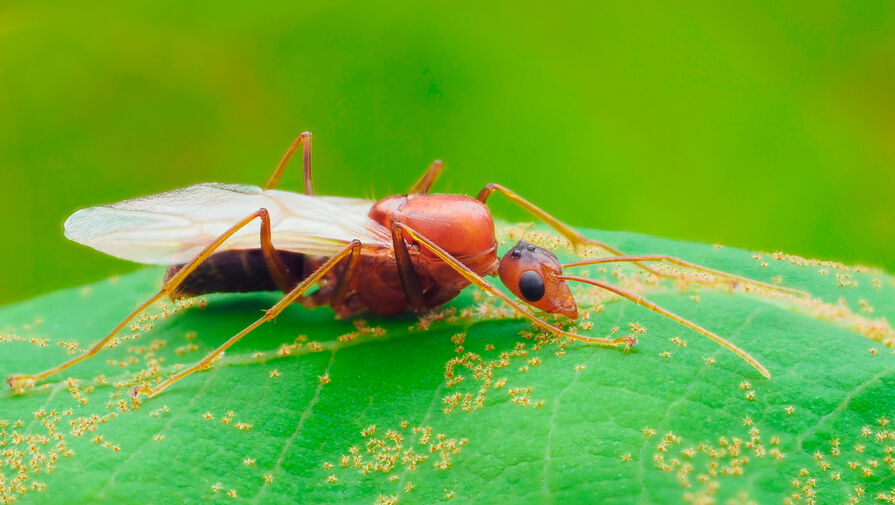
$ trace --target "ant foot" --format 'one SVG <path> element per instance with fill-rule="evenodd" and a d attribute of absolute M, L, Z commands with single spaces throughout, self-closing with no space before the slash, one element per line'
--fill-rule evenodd
<path fill-rule="evenodd" d="M 625 347 L 624 351 L 627 352 L 635 345 L 639 342 L 638 341 L 636 337 L 632 336 L 626 336 L 625 338 L 624 336 L 625 343 Z"/>
<path fill-rule="evenodd" d="M 30 375 L 12 375 L 6 381 L 10 388 L 16 393 L 20 393 L 27 389 L 33 387 L 35 382 L 35 378 Z"/>
<path fill-rule="evenodd" d="M 576 241 L 571 243 L 571 248 L 574 254 L 579 257 L 585 259 L 597 257 L 600 255 L 598 251 L 600 246 L 581 241 Z"/>
<path fill-rule="evenodd" d="M 144 383 L 136 386 L 131 390 L 131 398 L 132 402 L 135 406 L 141 404 L 140 395 L 148 395 L 151 399 L 152 393 L 152 389 Z"/>

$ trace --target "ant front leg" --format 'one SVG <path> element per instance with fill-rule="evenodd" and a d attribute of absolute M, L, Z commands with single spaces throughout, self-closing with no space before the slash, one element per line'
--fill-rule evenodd
<path fill-rule="evenodd" d="M 501 185 L 493 183 L 488 183 L 480 192 L 477 197 L 482 203 L 487 203 L 487 199 L 496 191 L 501 193 L 518 205 L 536 217 L 540 219 L 569 240 L 576 251 L 580 253 L 582 248 L 586 246 L 595 246 L 606 250 L 619 257 L 622 253 L 614 248 L 604 243 L 590 239 L 581 234 L 552 216 L 543 210 L 511 190 Z"/>
<path fill-rule="evenodd" d="M 362 247 L 360 240 L 353 240 L 338 253 L 330 258 L 314 272 L 298 284 L 260 318 L 250 325 L 232 337 L 196 364 L 181 371 L 154 387 L 144 384 L 134 387 L 131 394 L 134 402 L 139 402 L 139 395 L 144 394 L 152 397 L 158 394 L 171 385 L 191 374 L 209 367 L 214 360 L 230 347 L 246 335 L 264 323 L 275 318 L 287 307 L 297 300 L 312 286 L 318 282 L 338 264 L 347 257 L 355 258 Z"/>
<path fill-rule="evenodd" d="M 271 229 L 269 213 L 266 209 L 260 209 L 239 221 L 221 235 L 181 268 L 170 278 L 166 281 L 160 291 L 138 307 L 122 321 L 105 337 L 97 343 L 86 353 L 71 359 L 57 366 L 33 375 L 13 375 L 7 379 L 7 383 L 15 390 L 21 390 L 37 381 L 53 375 L 95 355 L 137 316 L 167 294 L 170 298 L 176 298 L 179 287 L 192 272 L 209 257 L 230 237 L 255 219 L 260 219 L 262 223 L 260 237 L 262 251 L 269 270 L 278 287 L 288 293 L 296 283 L 271 243 Z"/>
<path fill-rule="evenodd" d="M 768 289 L 802 297 L 811 297 L 809 293 L 799 290 L 777 286 L 735 275 L 688 262 L 681 259 L 665 255 L 649 255 L 627 256 L 604 243 L 589 239 L 582 235 L 509 189 L 497 184 L 489 184 L 478 194 L 478 199 L 484 203 L 493 192 L 498 191 L 537 217 L 541 219 L 568 239 L 579 254 L 582 246 L 596 246 L 611 252 L 615 256 L 582 260 L 563 265 L 564 268 L 614 262 L 630 262 L 660 278 L 680 279 L 681 276 L 662 272 L 643 264 L 647 262 L 663 261 L 705 273 L 721 279 L 742 283 L 746 285 L 755 285 Z M 701 280 L 696 281 L 705 284 L 714 284 Z"/>
<path fill-rule="evenodd" d="M 298 148 L 302 146 L 303 158 L 303 169 L 305 194 L 310 196 L 314 195 L 312 184 L 311 169 L 311 140 L 312 134 L 309 132 L 303 132 L 295 139 L 286 152 L 265 185 L 264 189 L 275 189 L 289 161 Z"/>
<path fill-rule="evenodd" d="M 559 337 L 564 337 L 583 342 L 609 346 L 624 346 L 626 351 L 637 343 L 636 337 L 631 336 L 612 339 L 605 338 L 584 336 L 565 331 L 541 319 L 507 296 L 482 277 L 473 271 L 449 253 L 414 229 L 402 223 L 396 223 L 392 229 L 399 231 L 402 241 L 404 236 L 411 238 L 418 243 L 420 247 L 427 249 L 462 276 L 469 282 L 488 294 L 498 297 L 527 319 L 544 330 L 548 331 Z"/>
<path fill-rule="evenodd" d="M 416 271 L 413 265 L 407 246 L 404 235 L 406 226 L 396 223 L 392 227 L 393 248 L 400 280 L 406 297 L 412 309 L 417 313 L 425 312 L 427 308 L 424 298 L 423 291 Z"/>
<path fill-rule="evenodd" d="M 489 196 L 496 191 L 501 193 L 527 211 L 543 221 L 570 241 L 577 254 L 582 254 L 585 247 L 594 246 L 605 250 L 616 256 L 623 256 L 620 251 L 602 242 L 590 239 L 581 234 L 535 205 L 504 186 L 490 182 L 481 190 L 477 197 L 482 203 L 486 203 Z M 635 263 L 641 268 L 657 276 L 662 276 L 661 272 L 639 263 Z"/>

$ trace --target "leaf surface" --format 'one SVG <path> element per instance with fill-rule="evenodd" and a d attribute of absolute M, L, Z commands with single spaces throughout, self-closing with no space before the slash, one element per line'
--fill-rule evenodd
<path fill-rule="evenodd" d="M 308 310 L 296 305 L 237 344 L 212 369 L 190 376 L 133 410 L 127 395 L 137 373 L 149 370 L 162 377 L 196 361 L 252 321 L 277 300 L 276 293 L 208 296 L 206 307 L 158 307 L 126 335 L 140 334 L 20 395 L 0 391 L 0 417 L 7 426 L 0 433 L 0 500 L 28 503 L 388 503 L 578 503 L 681 503 L 711 498 L 719 503 L 784 503 L 787 498 L 839 504 L 853 497 L 871 504 L 895 486 L 892 453 L 895 440 L 895 368 L 890 321 L 895 315 L 895 279 L 876 270 L 616 232 L 585 232 L 632 254 L 661 253 L 748 277 L 809 291 L 815 298 L 809 302 L 748 292 L 669 283 L 643 283 L 635 268 L 590 269 L 589 275 L 638 288 L 647 298 L 723 336 L 748 351 L 774 374 L 769 381 L 732 353 L 676 323 L 625 300 L 607 297 L 585 287 L 576 288 L 586 320 L 578 321 L 578 332 L 595 335 L 639 333 L 639 344 L 629 352 L 540 337 L 527 322 L 510 318 L 501 306 L 468 289 L 445 310 L 421 323 L 415 316 L 337 320 L 328 308 Z M 85 349 L 158 288 L 162 270 L 150 268 L 73 290 L 66 290 L 0 309 L 0 375 L 36 372 L 66 359 L 73 341 Z"/>

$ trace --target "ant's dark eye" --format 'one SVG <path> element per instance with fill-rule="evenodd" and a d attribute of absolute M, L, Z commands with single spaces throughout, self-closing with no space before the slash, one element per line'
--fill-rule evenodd
<path fill-rule="evenodd" d="M 528 301 L 535 302 L 541 299 L 545 293 L 545 287 L 544 282 L 540 275 L 533 271 L 527 271 L 520 277 L 519 286 L 520 293 Z"/>
<path fill-rule="evenodd" d="M 527 249 L 532 252 L 535 251 L 536 247 L 535 246 L 530 244 L 531 245 L 528 245 Z"/>
<path fill-rule="evenodd" d="M 513 258 L 517 258 L 517 259 L 521 257 L 521 253 L 519 250 L 515 249 L 513 251 L 512 249 L 511 255 Z"/>

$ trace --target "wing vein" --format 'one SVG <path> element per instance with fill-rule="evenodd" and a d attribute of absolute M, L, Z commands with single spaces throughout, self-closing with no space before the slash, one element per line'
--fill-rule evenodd
<path fill-rule="evenodd" d="M 375 201 L 340 197 L 320 197 L 276 190 L 266 191 L 254 186 L 206 183 L 108 205 L 93 207 L 75 212 L 65 223 L 65 235 L 70 239 L 116 257 L 142 263 L 159 264 L 174 264 L 186 262 L 240 219 L 261 208 L 267 208 L 271 215 L 272 241 L 277 249 L 291 252 L 326 256 L 334 254 L 352 240 L 357 239 L 370 246 L 388 246 L 389 236 L 383 226 L 369 218 L 368 213 Z M 236 233 L 222 246 L 220 250 L 258 248 L 259 223 L 252 223 Z"/>

